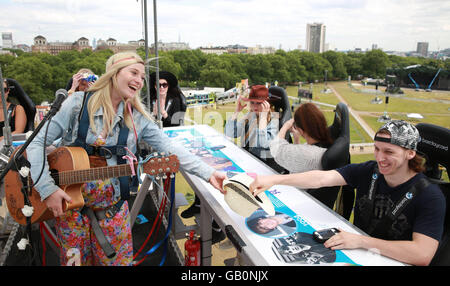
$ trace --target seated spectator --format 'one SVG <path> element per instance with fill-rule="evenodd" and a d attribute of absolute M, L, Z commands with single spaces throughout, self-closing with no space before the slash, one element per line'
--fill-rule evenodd
<path fill-rule="evenodd" d="M 300 173 L 284 175 L 258 176 L 250 186 L 250 191 L 255 195 L 268 189 L 274 185 L 290 185 L 299 187 L 303 189 L 313 189 L 328 186 L 339 186 L 348 185 L 357 188 L 354 218 L 354 224 L 369 235 L 356 234 L 342 230 L 325 242 L 324 246 L 333 250 L 344 249 L 376 249 L 380 254 L 408 264 L 419 265 L 428 265 L 434 257 L 442 237 L 446 205 L 444 196 L 439 187 L 429 181 L 424 174 L 423 157 L 416 153 L 420 136 L 416 126 L 401 120 L 393 120 L 382 126 L 374 136 L 375 160 L 357 164 L 350 164 L 338 169 L 325 171 L 316 170 Z"/>
<path fill-rule="evenodd" d="M 8 101 L 8 97 L 10 89 L 5 79 L 3 83 L 4 93 L 6 102 L 7 114 L 9 121 L 9 126 L 10 124 L 12 134 L 23 133 L 25 129 L 27 122 L 27 116 L 24 109 L 21 105 L 17 105 L 12 103 Z M 1 97 L 0 98 L 0 140 L 3 140 L 3 128 L 5 125 L 5 116 L 3 112 L 3 104 Z"/>
<path fill-rule="evenodd" d="M 90 86 L 97 80 L 97 76 L 90 69 L 84 68 L 79 70 L 76 74 L 74 74 L 71 80 L 70 90 L 69 88 L 68 93 L 70 95 L 75 92 L 80 91 L 87 91 Z"/>
<path fill-rule="evenodd" d="M 269 142 L 273 140 L 278 134 L 279 124 L 277 114 L 271 111 L 271 105 L 269 101 L 269 91 L 264 85 L 256 85 L 252 87 L 248 98 L 238 97 L 236 108 L 234 113 L 227 121 L 225 127 L 225 135 L 234 138 L 240 137 L 240 145 L 245 149 L 261 160 L 269 166 L 278 171 L 282 168 L 275 163 L 269 149 Z M 243 100 L 249 102 L 250 112 L 247 113 L 242 120 L 237 120 L 238 115 L 247 105 L 242 105 Z"/>
<path fill-rule="evenodd" d="M 294 118 L 287 121 L 280 130 L 277 136 L 270 143 L 270 150 L 275 162 L 286 169 L 291 173 L 305 172 L 311 170 L 322 170 L 321 159 L 327 149 L 332 143 L 332 139 L 329 133 L 326 120 L 320 109 L 314 103 L 305 103 L 298 107 L 294 114 Z M 290 144 L 286 139 L 286 132 L 292 132 L 294 139 L 294 144 Z M 300 136 L 307 141 L 303 144 L 299 144 Z"/>
<path fill-rule="evenodd" d="M 164 127 L 180 126 L 180 121 L 183 121 L 184 117 L 184 112 L 182 112 L 181 91 L 178 85 L 178 81 L 175 75 L 169 72 L 165 71 L 159 71 L 159 94 L 161 118 Z M 156 82 L 156 71 L 150 75 L 150 95 L 152 115 L 157 119 L 158 108 L 156 104 L 157 95 L 156 92 L 157 85 Z"/>

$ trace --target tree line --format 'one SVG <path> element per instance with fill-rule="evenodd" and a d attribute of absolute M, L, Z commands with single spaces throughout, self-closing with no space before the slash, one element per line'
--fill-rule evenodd
<path fill-rule="evenodd" d="M 304 82 L 324 81 L 326 71 L 328 81 L 347 79 L 349 75 L 354 79 L 362 76 L 374 78 L 385 78 L 387 70 L 394 68 L 403 68 L 407 66 L 418 64 L 435 68 L 442 68 L 447 74 L 450 69 L 450 60 L 439 60 L 426 58 L 404 57 L 389 55 L 380 50 L 374 50 L 364 53 L 328 51 L 320 54 L 297 50 L 289 51 L 278 50 L 273 54 L 262 55 L 238 54 L 224 54 L 220 55 L 206 54 L 198 50 L 182 50 L 163 52 L 159 53 L 159 69 L 170 71 L 176 75 L 182 87 L 196 87 L 209 86 L 231 88 L 243 79 L 248 79 L 250 84 L 260 84 L 277 81 L 284 85 L 292 84 L 296 85 L 299 81 Z M 87 49 L 82 51 L 64 51 L 55 56 L 44 53 L 25 53 L 19 50 L 12 50 L 17 56 L 5 55 L 0 55 L 0 63 L 3 73 L 3 77 L 13 78 L 19 82 L 35 104 L 47 100 L 52 102 L 56 89 L 65 88 L 72 75 L 82 68 L 89 68 L 98 75 L 104 74 L 106 60 L 114 53 L 110 50 L 92 51 Z M 149 55 L 150 61 L 150 71 L 154 71 L 155 62 L 154 55 Z M 138 49 L 138 54 L 145 59 L 145 49 Z"/>

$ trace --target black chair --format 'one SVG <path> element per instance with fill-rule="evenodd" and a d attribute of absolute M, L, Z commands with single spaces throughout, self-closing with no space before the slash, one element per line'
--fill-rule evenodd
<path fill-rule="evenodd" d="M 343 103 L 338 103 L 335 110 L 334 122 L 329 127 L 330 134 L 333 139 L 333 143 L 327 150 L 322 157 L 321 162 L 324 170 L 332 170 L 346 165 L 350 163 L 350 154 L 349 149 L 350 141 L 349 114 L 347 106 Z M 307 192 L 330 208 L 333 209 L 334 204 L 339 191 L 341 189 L 340 185 L 335 187 L 323 187 L 323 188 L 307 190 Z M 352 199 L 348 203 L 344 201 L 344 212 L 343 216 L 348 219 L 350 215 L 353 204 L 353 199 L 354 191 L 345 185 L 343 188 L 343 195 L 349 193 L 346 197 Z"/>
<path fill-rule="evenodd" d="M 450 170 L 450 156 L 448 150 L 448 146 L 450 142 L 450 130 L 443 127 L 427 123 L 420 123 L 416 125 L 422 139 L 418 145 L 418 153 L 424 156 L 426 160 L 425 167 L 426 169 L 424 173 L 430 180 L 432 182 L 439 185 L 446 199 L 446 211 L 444 225 L 444 231 L 442 239 L 437 252 L 432 260 L 431 265 L 443 265 L 450 266 L 450 187 L 450 183 L 442 180 L 442 170 L 441 166 L 446 169 L 448 174 Z"/>
<path fill-rule="evenodd" d="M 276 86 L 270 86 L 269 89 L 269 100 L 273 107 L 275 112 L 278 112 L 279 116 L 279 128 L 281 128 L 286 122 L 292 118 L 292 114 L 291 112 L 289 99 L 287 93 L 283 88 Z M 288 131 L 286 135 L 286 140 L 292 144 L 292 140 Z"/>
<path fill-rule="evenodd" d="M 18 103 L 24 108 L 27 118 L 27 123 L 24 132 L 30 131 L 34 130 L 34 120 L 36 112 L 36 108 L 35 105 L 31 99 L 16 80 L 7 77 L 7 83 L 10 89 L 9 98 L 13 98 L 17 99 Z"/>
<path fill-rule="evenodd" d="M 278 116 L 279 124 L 279 129 L 289 120 L 293 117 L 290 108 L 290 104 L 289 99 L 287 93 L 284 88 L 276 86 L 270 86 L 269 89 L 269 100 L 270 104 L 274 107 L 274 112 L 278 113 L 279 117 Z M 264 162 L 276 171 L 281 174 L 287 174 L 290 172 L 275 162 L 274 158 L 267 158 Z M 289 143 L 292 143 L 292 139 L 289 132 L 287 132 L 285 138 Z"/>

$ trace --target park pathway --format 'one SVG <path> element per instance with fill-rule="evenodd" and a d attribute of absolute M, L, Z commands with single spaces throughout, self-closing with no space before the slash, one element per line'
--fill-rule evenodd
<path fill-rule="evenodd" d="M 347 105 L 350 113 L 357 121 L 371 138 L 373 138 L 375 134 L 375 133 L 371 127 L 359 116 L 358 112 L 353 110 L 341 95 L 336 91 L 332 85 L 328 85 L 329 87 L 333 92 L 339 100 Z"/>
<path fill-rule="evenodd" d="M 339 100 L 341 102 L 342 102 L 347 105 L 349 112 L 353 117 L 361 126 L 364 130 L 370 137 L 370 138 L 374 138 L 375 134 L 374 130 L 360 117 L 357 111 L 353 110 L 341 95 L 336 91 L 332 85 L 328 85 L 328 86 L 333 92 Z M 351 144 L 350 151 L 351 154 L 364 154 L 373 153 L 373 144 Z"/>

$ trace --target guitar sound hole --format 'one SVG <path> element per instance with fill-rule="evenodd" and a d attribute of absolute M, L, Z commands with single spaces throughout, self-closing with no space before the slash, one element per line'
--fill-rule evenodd
<path fill-rule="evenodd" d="M 55 184 L 59 186 L 59 181 L 58 170 L 54 169 L 50 169 L 50 176 L 54 179 L 55 183 Z"/>

